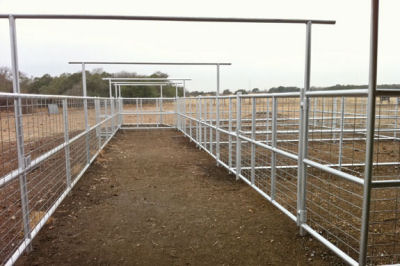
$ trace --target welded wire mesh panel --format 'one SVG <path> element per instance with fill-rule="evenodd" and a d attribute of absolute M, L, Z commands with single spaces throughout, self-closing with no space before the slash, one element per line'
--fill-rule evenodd
<path fill-rule="evenodd" d="M 374 147 L 374 152 L 373 161 L 374 159 L 373 176 L 373 180 L 400 180 L 400 136 L 398 130 L 399 125 L 398 124 L 400 116 L 399 113 L 399 106 L 400 102 L 397 97 L 389 97 L 385 98 L 381 97 L 377 98 L 376 113 Z"/>
<path fill-rule="evenodd" d="M 220 160 L 226 164 L 227 165 L 232 167 L 232 155 L 233 151 L 232 146 L 232 138 L 230 143 L 229 139 L 229 135 L 224 133 L 220 133 Z"/>
<path fill-rule="evenodd" d="M 87 137 L 88 136 L 84 135 L 80 137 L 75 141 L 69 145 L 70 147 L 70 155 L 71 175 L 72 181 L 76 181 L 75 180 L 78 176 L 87 163 L 87 159 L 86 146 Z"/>
<path fill-rule="evenodd" d="M 52 155 L 46 160 L 39 164 L 34 168 L 27 172 L 27 188 L 29 203 L 29 223 L 31 231 L 36 226 L 65 190 L 67 188 L 66 181 L 66 177 L 65 154 L 64 150 L 60 150 Z"/>
<path fill-rule="evenodd" d="M 271 145 L 271 116 L 272 98 L 254 98 L 252 102 L 252 123 L 251 138 L 260 143 Z M 251 174 L 253 177 L 255 187 L 256 186 L 270 196 L 271 196 L 272 164 L 272 151 L 254 144 L 252 153 L 253 159 L 252 165 L 253 171 Z"/>
<path fill-rule="evenodd" d="M 400 188 L 396 187 L 390 188 L 375 188 L 372 190 L 371 201 L 368 250 L 367 256 L 370 263 L 377 264 L 386 264 L 399 263 L 400 259 Z M 375 125 L 374 154 L 373 158 L 374 164 L 372 171 L 372 177 L 374 181 L 391 180 L 400 180 L 400 143 L 398 137 L 399 101 L 397 97 L 378 97 L 376 100 L 376 116 Z"/>
<path fill-rule="evenodd" d="M 166 127 L 175 126 L 176 122 L 176 98 L 122 98 L 122 112 L 123 120 L 122 122 L 124 126 L 135 127 Z"/>
<path fill-rule="evenodd" d="M 195 116 L 195 100 L 191 98 L 187 98 L 185 99 L 186 105 L 186 113 L 189 118 L 187 122 L 187 129 L 188 133 L 191 138 L 195 139 L 195 131 L 194 127 L 195 123 L 193 119 Z"/>
<path fill-rule="evenodd" d="M 194 118 L 191 123 L 192 135 L 194 140 L 198 141 L 199 139 L 199 125 L 198 121 L 197 121 L 199 117 L 198 114 L 199 107 L 198 104 L 198 99 L 192 99 L 191 102 L 191 117 L 193 117 Z"/>
<path fill-rule="evenodd" d="M 15 251 L 19 244 L 23 241 L 24 237 L 23 222 L 23 217 L 21 207 L 21 197 L 20 184 L 18 178 L 16 178 L 0 188 L 0 263 L 4 264 L 12 253 Z"/>
<path fill-rule="evenodd" d="M 36 235 L 39 229 L 69 191 L 106 142 L 113 136 L 117 127 L 113 126 L 112 116 L 115 111 L 110 99 L 69 97 L 51 97 L 36 95 L 25 96 L 0 94 L 0 124 L 1 128 L 0 143 L 1 172 L 0 183 L 0 263 L 5 264 L 13 254 L 20 254 L 26 246 L 28 240 Z M 85 102 L 87 109 L 87 119 L 85 119 Z"/>
<path fill-rule="evenodd" d="M 307 170 L 307 223 L 315 230 L 335 245 L 355 259 L 358 259 L 361 224 L 362 203 L 363 195 L 363 187 L 360 185 L 336 176 L 329 174 L 322 170 L 310 167 Z"/>
<path fill-rule="evenodd" d="M 61 100 L 55 99 L 22 99 L 23 118 L 22 120 L 23 126 L 24 144 L 25 156 L 30 156 L 31 160 L 36 158 L 54 148 L 64 142 L 64 127 L 62 111 L 62 104 Z"/>
<path fill-rule="evenodd" d="M 251 136 L 252 118 L 252 98 L 248 97 L 242 97 L 241 100 L 241 127 L 240 134 L 246 136 L 250 137 Z"/>
<path fill-rule="evenodd" d="M 240 101 L 241 108 L 241 112 L 240 121 L 241 125 L 239 133 L 240 135 L 245 136 L 251 138 L 252 124 L 252 98 L 246 97 L 242 97 Z M 249 181 L 251 182 L 251 167 L 252 145 L 250 142 L 245 140 L 240 140 L 240 149 L 241 175 Z"/>
<path fill-rule="evenodd" d="M 234 132 L 233 123 L 233 119 L 232 115 L 233 113 L 232 108 L 233 110 L 233 105 L 232 98 L 220 98 L 220 128 L 230 132 Z M 220 133 L 220 160 L 224 162 L 229 168 L 232 168 L 233 160 L 232 156 L 235 151 L 233 147 L 233 144 L 236 140 L 232 135 L 228 134 Z"/>
<path fill-rule="evenodd" d="M 95 99 L 87 99 L 87 104 L 88 122 L 88 126 L 91 127 L 95 125 L 96 123 L 95 105 Z M 109 100 L 107 100 L 108 113 L 111 114 L 111 105 Z"/>
<path fill-rule="evenodd" d="M 296 154 L 298 153 L 299 126 L 300 116 L 300 111 L 299 107 L 300 103 L 298 97 L 287 97 L 283 98 L 277 98 L 277 113 L 276 117 L 277 123 L 277 131 L 276 135 L 277 141 L 277 147 L 283 150 Z"/>
<path fill-rule="evenodd" d="M 272 167 L 271 162 L 272 154 L 269 150 L 256 146 L 255 149 L 255 160 L 254 165 L 255 163 L 254 176 L 254 183 L 260 190 L 264 191 L 267 195 L 271 196 L 271 169 Z"/>
<path fill-rule="evenodd" d="M 296 215 L 297 193 L 297 169 L 296 165 L 297 161 L 291 159 L 281 155 L 277 154 L 276 157 L 276 170 L 275 200 L 291 213 Z"/>
<path fill-rule="evenodd" d="M 68 99 L 67 103 L 68 117 L 69 138 L 71 139 L 76 136 L 85 131 L 84 109 L 83 104 L 83 99 Z"/>
<path fill-rule="evenodd" d="M 15 119 L 14 106 L 14 99 L 10 98 L 0 98 L 0 132 L 1 136 L 0 157 L 0 175 L 2 176 L 17 168 L 18 164 L 17 148 L 16 143 Z"/>
<path fill-rule="evenodd" d="M 372 194 L 370 216 L 368 251 L 367 255 L 368 261 L 372 264 L 392 264 L 399 263 L 400 259 L 400 188 L 388 188 L 373 189 Z"/>
<path fill-rule="evenodd" d="M 310 99 L 310 120 L 308 130 L 309 134 L 308 153 L 308 157 L 320 163 L 334 167 L 358 177 L 362 177 L 364 172 L 365 150 L 366 128 L 366 97 L 314 97 Z"/>
<path fill-rule="evenodd" d="M 208 109 L 208 115 L 207 120 L 209 125 L 213 126 L 217 125 L 216 121 L 217 115 L 216 117 L 217 109 L 217 103 L 216 105 L 217 100 L 214 98 L 209 98 L 205 107 L 206 108 Z M 210 142 L 209 149 L 208 147 L 209 152 L 215 156 L 216 156 L 217 139 L 217 135 L 216 130 L 211 127 L 210 127 L 208 128 L 207 129 L 208 133 Z M 221 106 L 220 108 L 220 114 L 221 112 Z M 221 104 L 221 99 L 220 102 Z M 221 126 L 221 121 L 220 124 Z"/>

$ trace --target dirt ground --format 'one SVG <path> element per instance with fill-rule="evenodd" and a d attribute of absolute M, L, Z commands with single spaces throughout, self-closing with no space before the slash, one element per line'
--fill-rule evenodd
<path fill-rule="evenodd" d="M 119 132 L 89 169 L 57 210 L 50 221 L 33 241 L 33 251 L 28 255 L 22 256 L 16 264 L 21 265 L 275 265 L 279 264 L 292 265 L 334 265 L 343 264 L 340 259 L 311 237 L 299 237 L 297 225 L 243 182 L 237 180 L 222 167 L 216 167 L 215 161 L 207 154 L 199 150 L 182 135 L 172 130 L 159 130 L 157 131 L 131 131 Z"/>

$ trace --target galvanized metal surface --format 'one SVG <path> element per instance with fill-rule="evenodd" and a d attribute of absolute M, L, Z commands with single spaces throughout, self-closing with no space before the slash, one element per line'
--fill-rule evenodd
<path fill-rule="evenodd" d="M 363 197 L 362 188 L 365 184 L 363 173 L 366 165 L 362 155 L 365 154 L 365 135 L 368 130 L 366 122 L 367 99 L 364 90 L 350 91 L 343 96 L 320 92 L 308 95 L 304 92 L 303 101 L 299 93 L 289 96 L 285 94 L 266 94 L 262 96 L 242 95 L 220 97 L 220 126 L 216 127 L 216 119 L 209 119 L 217 113 L 216 97 L 201 97 L 179 98 L 179 116 L 187 121 L 178 129 L 215 159 L 219 164 L 244 181 L 300 225 L 303 233 L 310 233 L 349 264 L 357 265 L 361 243 L 360 233 L 362 217 L 361 213 Z M 373 169 L 389 169 L 390 165 L 400 165 L 400 152 L 396 152 L 388 158 L 384 149 L 398 144 L 398 139 L 393 135 L 398 131 L 395 123 L 399 117 L 396 97 L 392 97 L 387 104 L 380 104 L 376 107 L 380 110 L 375 119 L 380 122 L 373 139 L 375 145 L 383 145 L 379 153 L 374 153 L 375 158 L 371 165 Z M 371 188 L 399 189 L 399 171 L 385 170 L 385 176 L 376 175 L 371 182 Z M 375 239 L 379 238 L 382 245 L 367 245 L 382 252 L 389 252 L 385 246 L 393 245 L 390 250 L 400 248 L 400 244 L 391 242 L 390 238 L 385 239 L 386 235 L 394 234 L 393 228 L 386 228 L 386 232 L 376 233 L 370 229 L 368 236 Z M 400 260 L 395 253 L 379 256 L 377 251 L 371 252 L 367 262 L 393 263 Z M 377 190 L 377 199 L 369 198 L 375 205 L 392 199 L 394 207 L 400 200 L 398 196 L 391 198 Z M 217 131 L 221 134 L 221 154 L 219 159 L 211 149 L 217 142 L 211 138 Z M 376 217 L 390 217 L 385 208 L 377 206 L 374 211 Z M 300 138 L 300 124 L 311 135 Z M 307 170 L 307 179 L 299 174 L 299 164 Z M 297 146 L 303 146 L 307 151 L 299 153 Z M 205 140 L 203 132 L 210 132 Z M 301 188 L 296 181 L 302 180 Z M 386 222 L 379 220 L 377 226 Z M 195 130 L 191 130 L 191 125 L 195 125 Z M 194 110 L 192 102 L 197 103 Z M 393 208 L 392 213 L 400 210 Z M 397 217 L 394 224 L 400 221 Z"/>
<path fill-rule="evenodd" d="M 206 17 L 184 17 L 162 16 L 134 16 L 112 15 L 78 15 L 72 14 L 68 15 L 64 14 L 12 14 L 15 18 L 22 19 L 78 19 L 101 20 L 126 20 L 159 21 L 203 22 L 220 22 L 243 23 L 274 23 L 305 24 L 310 21 L 314 24 L 335 24 L 336 22 L 332 20 L 293 19 L 282 19 L 250 18 Z M 11 14 L 0 14 L 0 18 L 8 18 Z"/>

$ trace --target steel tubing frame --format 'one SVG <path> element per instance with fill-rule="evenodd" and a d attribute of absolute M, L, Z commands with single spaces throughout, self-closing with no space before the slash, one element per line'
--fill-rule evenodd
<path fill-rule="evenodd" d="M 67 188 L 34 229 L 29 228 L 29 221 L 24 220 L 25 239 L 9 260 L 7 264 L 12 264 L 29 245 L 32 239 L 97 156 L 100 150 L 91 159 L 89 150 L 88 135 L 92 128 L 96 130 L 101 124 L 118 117 L 117 127 L 112 126 L 113 130 L 104 144 L 100 148 L 104 147 L 122 124 L 123 105 L 122 100 L 118 101 L 118 111 L 112 114 L 112 106 L 110 105 L 111 115 L 90 129 L 88 122 L 88 111 L 86 89 L 85 64 L 135 64 L 180 65 L 217 65 L 217 93 L 215 98 L 216 102 L 216 125 L 212 124 L 211 116 L 207 119 L 201 112 L 201 100 L 210 99 L 209 97 L 199 97 L 196 101 L 196 119 L 186 112 L 186 98 L 176 98 L 177 104 L 176 112 L 179 123 L 175 126 L 199 146 L 216 159 L 217 163 L 225 167 L 253 188 L 297 223 L 301 229 L 301 234 L 308 232 L 342 258 L 348 263 L 354 265 L 366 265 L 371 188 L 375 187 L 391 187 L 400 185 L 398 180 L 372 181 L 373 151 L 373 145 L 375 137 L 375 100 L 378 95 L 397 95 L 398 92 L 376 89 L 378 30 L 378 14 L 379 0 L 371 0 L 372 5 L 371 26 L 370 71 L 368 94 L 368 111 L 367 118 L 365 171 L 364 178 L 360 178 L 314 161 L 308 158 L 307 152 L 309 112 L 309 98 L 319 96 L 338 96 L 337 92 L 310 92 L 311 31 L 312 24 L 334 24 L 334 21 L 312 20 L 255 19 L 243 18 L 201 18 L 179 17 L 132 16 L 72 15 L 0 15 L 0 18 L 8 18 L 10 23 L 10 33 L 12 60 L 13 84 L 14 93 L 12 95 L 2 94 L 3 97 L 14 97 L 15 121 L 17 134 L 18 168 L 15 175 L 20 178 L 22 211 L 25 218 L 29 212 L 25 173 L 34 162 L 25 157 L 21 104 L 22 95 L 19 90 L 18 61 L 16 40 L 15 19 L 93 19 L 170 21 L 203 22 L 262 23 L 300 23 L 306 26 L 305 87 L 298 93 L 274 94 L 268 95 L 273 101 L 272 134 L 271 145 L 268 145 L 268 140 L 264 143 L 255 139 L 256 129 L 255 108 L 252 109 L 252 116 L 251 137 L 245 136 L 241 131 L 242 121 L 241 102 L 244 96 L 237 94 L 236 99 L 236 121 L 235 132 L 232 127 L 233 120 L 230 113 L 228 130 L 223 129 L 220 124 L 220 110 L 219 101 L 225 97 L 219 95 L 220 82 L 219 73 L 219 65 L 229 65 L 229 63 L 178 63 L 156 62 L 69 62 L 82 65 L 82 79 L 85 131 L 81 134 L 86 137 L 86 143 L 87 163 L 73 183 L 67 173 Z M 307 170 L 309 166 L 315 167 L 336 176 L 353 182 L 364 187 L 360 248 L 358 262 L 321 235 L 307 224 L 306 202 Z M 300 121 L 298 154 L 294 154 L 277 147 L 277 121 L 276 98 L 281 97 L 290 97 L 294 95 L 300 95 Z M 297 207 L 297 217 L 274 199 L 275 172 L 278 167 L 274 158 L 277 154 L 298 162 Z M 257 146 L 272 152 L 271 177 L 271 196 L 258 188 L 254 183 L 254 170 L 256 166 L 253 157 L 253 151 Z M 235 168 L 231 158 L 228 166 L 220 157 L 220 134 L 225 134 L 229 136 L 229 145 L 232 145 L 231 138 L 236 138 L 236 149 Z M 241 172 L 241 141 L 251 143 L 252 151 L 251 167 L 252 171 L 250 182 Z M 216 154 L 208 150 L 206 146 L 206 139 L 202 142 L 202 127 L 216 131 Z M 64 133 L 65 143 L 51 151 L 65 149 L 66 158 L 68 158 L 68 147 L 76 138 L 69 139 L 68 134 Z M 340 91 L 341 95 L 345 96 L 365 94 L 365 90 L 346 92 Z M 64 119 L 67 118 L 65 100 L 63 106 Z M 265 97 L 265 95 L 251 96 L 254 104 L 256 98 Z M 97 113 L 99 108 L 98 98 L 94 99 Z M 190 121 L 189 134 L 187 132 L 186 120 Z M 192 137 L 193 129 L 195 124 L 196 137 Z M 192 103 L 190 103 L 190 113 L 192 113 Z M 68 122 L 63 127 L 68 130 Z M 211 133 L 208 138 L 212 143 Z M 110 96 L 112 90 L 110 81 Z M 32 96 L 39 98 L 47 96 Z M 342 125 L 340 132 L 344 131 Z M 343 116 L 340 123 L 343 124 Z M 231 147 L 228 151 L 233 152 Z M 52 154 L 48 153 L 45 157 Z"/>

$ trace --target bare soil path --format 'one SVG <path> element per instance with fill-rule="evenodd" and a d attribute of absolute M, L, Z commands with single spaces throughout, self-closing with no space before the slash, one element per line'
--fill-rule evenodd
<path fill-rule="evenodd" d="M 50 223 L 46 225 L 33 242 L 34 251 L 20 258 L 16 265 L 279 265 L 335 265 L 342 264 L 339 259 L 311 237 L 299 237 L 297 233 L 298 229 L 292 221 L 243 182 L 238 181 L 223 168 L 216 167 L 214 160 L 204 152 L 198 150 L 189 140 L 173 130 L 120 132 L 109 144 L 58 209 Z"/>

